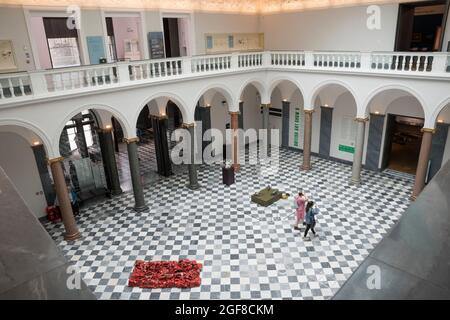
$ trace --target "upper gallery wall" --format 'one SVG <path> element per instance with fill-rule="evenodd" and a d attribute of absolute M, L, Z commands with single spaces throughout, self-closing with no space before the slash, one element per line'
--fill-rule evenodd
<path fill-rule="evenodd" d="M 333 1 L 327 0 L 173 0 L 169 1 L 165 0 L 128 0 L 126 1 L 116 0 L 17 0 L 0 0 L 0 4 L 11 5 L 44 6 L 67 6 L 76 4 L 82 7 L 109 8 L 155 9 L 172 10 L 190 10 L 208 12 L 233 13 L 256 14 L 266 14 L 283 12 L 304 11 L 309 10 L 359 5 L 395 3 L 420 1 L 418 0 L 334 0 Z"/>

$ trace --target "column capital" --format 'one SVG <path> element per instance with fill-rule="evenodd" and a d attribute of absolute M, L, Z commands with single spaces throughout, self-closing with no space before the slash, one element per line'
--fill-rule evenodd
<path fill-rule="evenodd" d="M 423 128 L 422 127 L 421 132 L 425 133 L 429 133 L 433 134 L 437 131 L 436 130 L 435 128 Z"/>
<path fill-rule="evenodd" d="M 316 111 L 313 109 L 304 109 L 304 113 L 308 114 L 312 114 Z"/>
<path fill-rule="evenodd" d="M 319 107 L 324 108 L 332 109 L 335 107 L 328 105 L 322 105 Z"/>
<path fill-rule="evenodd" d="M 166 115 L 158 115 L 160 114 L 156 115 L 150 114 L 150 118 L 153 118 L 159 120 L 163 120 L 168 119 L 168 116 Z"/>
<path fill-rule="evenodd" d="M 367 117 L 356 117 L 355 120 L 357 122 L 363 122 L 363 123 L 368 121 L 370 119 Z"/>
<path fill-rule="evenodd" d="M 51 165 L 58 162 L 62 162 L 64 159 L 64 157 L 58 157 L 56 158 L 48 159 L 47 161 L 49 165 Z"/>
<path fill-rule="evenodd" d="M 137 137 L 133 137 L 129 138 L 124 138 L 123 140 L 126 144 L 130 144 L 139 142 L 139 138 Z"/>
<path fill-rule="evenodd" d="M 99 133 L 109 133 L 113 131 L 112 125 L 111 127 L 105 128 L 96 128 L 96 131 Z"/>
<path fill-rule="evenodd" d="M 232 115 L 240 115 L 241 114 L 240 111 L 229 111 L 229 114 Z"/>
<path fill-rule="evenodd" d="M 271 103 L 267 103 L 269 104 L 261 104 L 261 107 L 264 108 L 270 108 L 271 107 Z"/>
<path fill-rule="evenodd" d="M 182 129 L 183 128 L 187 129 L 195 127 L 195 123 L 183 123 L 182 125 Z"/>
<path fill-rule="evenodd" d="M 211 104 L 206 104 L 199 107 L 203 108 L 211 108 L 212 107 Z"/>

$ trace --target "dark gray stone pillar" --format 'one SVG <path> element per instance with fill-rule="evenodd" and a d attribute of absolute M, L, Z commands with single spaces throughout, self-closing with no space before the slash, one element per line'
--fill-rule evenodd
<path fill-rule="evenodd" d="M 48 168 L 45 148 L 42 144 L 32 145 L 32 148 L 36 162 L 42 185 L 44 194 L 46 199 L 47 205 L 53 205 L 56 195 L 53 187 Z"/>
<path fill-rule="evenodd" d="M 242 101 L 240 101 L 239 103 L 239 107 L 238 124 L 238 128 L 240 129 L 244 129 L 244 122 L 243 115 L 244 109 L 243 111 L 244 106 L 244 102 Z"/>
<path fill-rule="evenodd" d="M 282 101 L 282 147 L 287 148 L 289 147 L 289 126 L 290 120 L 289 122 L 290 116 L 290 102 L 288 101 Z"/>
<path fill-rule="evenodd" d="M 134 209 L 139 212 L 147 209 L 148 208 L 145 202 L 143 191 L 139 166 L 137 143 L 139 140 L 137 137 L 129 139 L 124 139 L 127 144 L 128 155 L 132 182 L 133 190 L 135 201 L 135 205 Z"/>
<path fill-rule="evenodd" d="M 188 130 L 190 135 L 190 156 L 191 154 L 190 162 L 188 165 L 189 182 L 188 187 L 193 190 L 199 189 L 201 187 L 198 183 L 197 171 L 197 167 L 195 163 L 195 127 L 194 123 L 190 123 L 192 124 L 183 124 L 183 128 Z"/>
<path fill-rule="evenodd" d="M 117 166 L 114 147 L 112 128 L 105 129 L 98 129 L 97 132 L 102 155 L 103 163 L 107 185 L 110 194 L 114 196 L 122 193 Z"/>
<path fill-rule="evenodd" d="M 158 116 L 152 115 L 151 118 L 154 137 L 155 149 L 157 164 L 157 168 L 158 174 L 164 176 L 168 176 L 173 175 L 172 168 L 171 160 L 169 154 L 169 149 L 167 133 L 167 116 Z"/>
<path fill-rule="evenodd" d="M 362 118 L 358 117 L 354 120 L 357 122 L 357 129 L 355 145 L 355 150 L 353 159 L 351 183 L 356 184 L 360 184 L 361 180 L 361 173 L 362 163 L 364 144 L 365 133 L 365 129 L 367 118 Z"/>
<path fill-rule="evenodd" d="M 74 122 L 75 120 L 76 130 L 76 138 L 77 146 L 82 157 L 85 158 L 89 157 L 89 155 L 86 140 L 83 123 L 83 118 L 81 114 L 73 118 Z"/>
<path fill-rule="evenodd" d="M 366 161 L 365 168 L 370 169 L 368 170 L 378 171 L 380 167 L 379 165 L 380 161 L 383 131 L 384 130 L 385 116 L 384 114 L 371 114 L 370 117 L 369 125 L 368 142 L 366 154 Z"/>
<path fill-rule="evenodd" d="M 444 123 L 436 123 L 436 131 L 432 139 L 432 144 L 430 156 L 430 168 L 428 177 L 427 182 L 431 180 L 441 167 L 446 143 L 450 124 Z"/>
<path fill-rule="evenodd" d="M 195 113 L 195 121 L 200 121 L 202 124 L 202 130 L 201 134 L 203 138 L 204 137 L 205 132 L 210 129 L 211 129 L 211 107 L 210 105 L 202 106 L 198 105 L 196 108 Z M 203 141 L 203 139 L 202 140 L 202 151 L 201 149 L 202 155 L 206 147 L 209 143 L 208 141 Z"/>
<path fill-rule="evenodd" d="M 61 134 L 59 144 L 60 153 L 62 157 L 69 157 L 71 154 L 71 149 L 69 141 L 68 133 L 66 128 L 64 128 Z"/>
<path fill-rule="evenodd" d="M 332 130 L 333 110 L 335 110 L 331 107 L 321 106 L 320 130 L 319 147 L 319 155 L 327 159 L 330 157 L 331 134 Z"/>

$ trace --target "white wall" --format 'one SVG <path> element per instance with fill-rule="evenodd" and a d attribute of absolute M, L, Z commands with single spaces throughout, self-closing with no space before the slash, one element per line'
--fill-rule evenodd
<path fill-rule="evenodd" d="M 257 130 L 258 133 L 262 126 L 261 101 L 257 90 L 254 86 L 250 85 L 244 90 L 242 97 L 242 101 L 244 102 L 243 107 L 243 116 L 244 130 L 252 128 Z M 249 141 L 250 144 L 256 141 Z"/>
<path fill-rule="evenodd" d="M 43 190 L 39 174 L 32 149 L 29 142 L 19 135 L 14 133 L 4 132 L 0 132 L 0 165 L 5 171 L 15 186 L 28 207 L 38 218 L 45 215 L 46 202 L 44 194 L 40 194 Z"/>
<path fill-rule="evenodd" d="M 255 15 L 222 14 L 208 13 L 195 13 L 195 40 L 196 54 L 198 55 L 205 54 L 206 51 L 205 34 L 210 33 L 255 33 L 259 32 L 259 21 L 260 17 Z"/>
<path fill-rule="evenodd" d="M 356 130 L 356 124 L 354 120 L 356 116 L 356 105 L 352 96 L 348 91 L 339 97 L 334 105 L 331 136 L 330 151 L 330 156 L 333 157 L 349 161 L 353 161 L 353 153 L 344 152 L 339 150 L 339 145 L 351 146 L 355 146 Z"/>
<path fill-rule="evenodd" d="M 46 34 L 42 17 L 30 17 L 31 32 L 31 36 L 33 40 L 34 39 L 37 51 L 35 54 L 38 58 L 40 65 L 40 69 L 48 69 L 52 68 L 52 66 Z"/>
<path fill-rule="evenodd" d="M 18 67 L 18 71 L 31 70 L 35 69 L 32 54 L 31 44 L 28 35 L 24 14 L 22 8 L 18 7 L 0 7 L 0 39 L 5 40 L 12 40 L 16 63 Z M 26 53 L 30 53 L 29 63 L 26 62 Z"/>
<path fill-rule="evenodd" d="M 265 47 L 269 50 L 335 50 L 380 51 L 392 51 L 394 47 L 398 8 L 398 4 L 381 5 L 381 30 L 369 30 L 366 25 L 368 16 L 366 12 L 367 6 L 328 9 L 302 12 L 267 15 L 261 17 L 261 30 L 265 35 Z"/>

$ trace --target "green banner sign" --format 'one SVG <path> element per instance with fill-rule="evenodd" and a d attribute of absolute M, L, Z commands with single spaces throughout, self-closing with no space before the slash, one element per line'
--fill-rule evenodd
<path fill-rule="evenodd" d="M 299 108 L 296 108 L 295 114 L 294 129 L 294 146 L 297 147 L 299 146 L 299 137 L 300 119 L 300 115 Z"/>
<path fill-rule="evenodd" d="M 354 154 L 355 150 L 355 148 L 351 146 L 339 145 L 338 150 L 340 151 L 349 153 Z"/>

